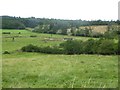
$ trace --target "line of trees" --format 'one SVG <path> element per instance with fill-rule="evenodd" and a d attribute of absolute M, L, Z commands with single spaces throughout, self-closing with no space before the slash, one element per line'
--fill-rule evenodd
<path fill-rule="evenodd" d="M 98 20 L 94 21 L 78 20 L 69 20 L 55 19 L 39 18 L 32 17 L 28 18 L 14 17 L 8 16 L 0 16 L 0 18 L 2 17 L 2 28 L 5 29 L 25 29 L 27 27 L 34 28 L 33 32 L 43 33 L 54 34 L 71 35 L 76 36 L 95 37 L 100 38 L 98 37 L 112 38 L 116 38 L 118 34 L 120 31 L 120 27 L 117 27 L 117 25 L 120 25 L 120 21 L 119 20 L 115 21 L 106 21 Z M 106 31 L 105 34 L 98 33 L 96 32 L 92 32 L 92 29 L 90 28 L 81 29 L 80 27 L 83 26 L 91 26 L 94 25 L 107 25 L 108 27 L 107 33 Z"/>
<path fill-rule="evenodd" d="M 1 19 L 2 17 L 2 28 L 7 29 L 12 29 L 10 28 L 14 29 L 19 28 L 23 28 L 27 27 L 34 28 L 39 25 L 50 25 L 50 29 L 56 30 L 70 27 L 74 27 L 79 28 L 77 27 L 82 26 L 97 25 L 108 25 L 110 23 L 115 23 L 120 25 L 120 21 L 119 20 L 115 21 L 106 21 L 98 20 L 94 21 L 78 20 L 70 20 L 56 19 L 40 18 L 31 17 L 27 18 L 16 17 L 8 16 L 0 16 Z"/>
<path fill-rule="evenodd" d="M 44 19 L 38 19 L 33 17 L 27 18 L 16 17 L 6 16 L 0 16 L 1 19 L 2 17 L 2 29 L 25 29 L 26 27 L 33 28 L 37 26 L 38 25 L 40 24 L 38 23 Z"/>
<path fill-rule="evenodd" d="M 38 52 L 42 53 L 55 54 L 96 54 L 107 55 L 111 55 L 115 54 L 114 55 L 118 54 L 118 43 L 115 43 L 114 40 L 108 39 L 100 39 L 98 40 L 90 39 L 86 41 L 73 40 L 69 40 L 60 44 L 59 46 L 55 46 L 41 47 L 36 46 L 32 45 L 28 45 L 21 48 L 22 51 L 25 52 Z"/>
<path fill-rule="evenodd" d="M 33 31 L 36 32 L 42 33 L 55 34 L 69 35 L 76 36 L 92 37 L 96 37 L 97 38 L 102 37 L 112 39 L 117 38 L 118 35 L 120 31 L 120 26 L 115 23 L 111 23 L 113 24 L 109 23 L 107 26 L 106 31 L 105 33 L 96 32 L 89 26 L 88 26 L 84 28 L 79 28 L 82 26 L 76 27 L 78 26 L 72 26 L 68 23 L 62 22 L 57 23 L 59 22 L 55 23 L 51 23 L 45 24 L 41 24 L 36 27 L 35 27 Z"/>

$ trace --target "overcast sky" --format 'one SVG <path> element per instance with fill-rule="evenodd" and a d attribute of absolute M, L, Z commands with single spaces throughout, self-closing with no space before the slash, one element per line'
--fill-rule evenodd
<path fill-rule="evenodd" d="M 74 19 L 91 20 L 99 20 L 97 19 L 106 20 L 117 20 L 118 18 L 118 1 L 120 0 L 0 0 L 0 16 L 3 15 L 16 16 L 25 17 L 29 17 L 33 16 L 34 17 L 45 18 L 49 18 L 66 19 Z"/>

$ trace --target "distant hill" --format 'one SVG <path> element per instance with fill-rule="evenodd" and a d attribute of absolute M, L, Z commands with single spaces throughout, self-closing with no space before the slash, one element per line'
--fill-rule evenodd
<path fill-rule="evenodd" d="M 39 23 L 37 19 L 33 18 L 23 18 L 17 17 L 5 16 L 0 16 L 1 17 L 2 17 L 2 28 L 5 29 L 25 29 L 27 27 L 33 28 L 39 24 L 37 23 Z"/>
<path fill-rule="evenodd" d="M 58 25 L 59 27 L 63 26 L 61 27 L 77 27 L 77 28 L 81 26 L 87 26 L 91 25 L 89 26 L 96 25 L 107 25 L 111 23 L 113 23 L 120 24 L 120 21 L 106 21 L 98 20 L 94 21 L 78 20 L 70 20 L 56 19 L 40 18 L 31 17 L 27 18 L 15 17 L 11 16 L 0 16 L 0 18 L 2 17 L 2 28 L 5 29 L 25 29 L 26 27 L 33 28 L 34 28 L 39 25 L 47 25 L 45 24 L 49 25 L 48 24 L 52 26 Z"/>

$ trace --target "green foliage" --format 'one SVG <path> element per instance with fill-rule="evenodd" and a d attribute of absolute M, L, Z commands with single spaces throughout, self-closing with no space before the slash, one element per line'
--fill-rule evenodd
<path fill-rule="evenodd" d="M 74 40 L 67 40 L 66 42 L 62 43 L 61 43 L 59 47 L 55 46 L 53 47 L 47 46 L 49 47 L 39 47 L 32 45 L 24 46 L 21 50 L 25 52 L 38 52 L 52 54 L 100 54 L 105 55 L 118 54 L 117 51 L 118 53 L 118 49 L 117 45 L 119 44 L 115 43 L 113 42 L 115 41 L 107 39 L 103 39 L 97 40 L 89 39 L 89 40 L 82 42 L 84 41 Z"/>
<path fill-rule="evenodd" d="M 73 40 L 70 40 L 66 41 L 66 42 L 61 44 L 60 46 L 64 48 L 67 55 L 68 54 L 81 54 L 82 52 L 82 41 Z"/>
<path fill-rule="evenodd" d="M 103 37 L 104 35 L 98 32 L 91 32 L 89 35 L 90 37 L 99 38 Z"/>
<path fill-rule="evenodd" d="M 54 46 L 55 47 L 46 46 L 48 47 L 38 47 L 30 44 L 30 45 L 25 46 L 20 49 L 24 52 L 38 52 L 42 53 L 55 54 L 63 54 L 64 52 L 64 50 Z"/>
<path fill-rule="evenodd" d="M 37 37 L 37 35 L 30 35 L 30 37 Z"/>
<path fill-rule="evenodd" d="M 104 37 L 108 39 L 114 39 L 116 35 L 116 32 L 111 31 L 107 31 L 106 33 L 105 31 Z"/>
<path fill-rule="evenodd" d="M 49 28 L 49 25 L 39 25 L 36 27 L 35 28 L 33 31 L 34 32 L 44 33 L 48 33 L 49 31 L 48 32 Z"/>
<path fill-rule="evenodd" d="M 48 47 L 39 48 L 39 52 L 43 53 L 52 54 L 63 54 L 64 52 L 64 50 L 59 48 L 60 47 L 53 46 L 55 47 L 46 46 Z"/>
<path fill-rule="evenodd" d="M 81 26 L 85 26 L 100 25 L 108 25 L 108 31 L 109 31 L 111 32 L 107 32 L 104 34 L 105 38 L 117 38 L 117 36 L 119 32 L 118 30 L 117 32 L 117 27 L 115 25 L 119 24 L 119 21 L 105 21 L 99 20 L 95 21 L 77 20 L 71 20 L 55 19 L 39 18 L 32 17 L 28 18 L 14 17 L 8 16 L 0 16 L 1 17 L 2 17 L 2 28 L 5 29 L 21 29 L 30 28 L 34 28 L 34 32 L 44 33 L 53 34 L 60 34 L 67 35 L 68 29 L 70 29 L 70 31 L 69 35 L 77 36 L 98 37 L 96 38 L 103 37 L 103 34 L 97 33 L 92 33 L 91 35 L 90 30 L 90 29 L 86 28 L 83 30 L 78 28 Z"/>
<path fill-rule="evenodd" d="M 3 54 L 10 54 L 10 52 L 8 51 L 4 51 Z"/>
<path fill-rule="evenodd" d="M 83 53 L 88 54 L 93 54 L 95 51 L 94 46 L 95 48 L 95 40 L 91 39 L 88 40 L 83 43 Z"/>
<path fill-rule="evenodd" d="M 105 54 L 109 55 L 112 54 L 117 54 L 116 51 L 118 50 L 116 46 L 116 45 L 113 40 L 112 40 L 104 39 L 106 40 L 102 40 L 100 45 L 99 45 L 97 50 L 99 51 L 96 51 L 100 54 L 106 55 Z"/>
<path fill-rule="evenodd" d="M 35 46 L 31 44 L 28 45 L 21 48 L 21 50 L 25 52 L 39 52 L 39 47 Z"/>
<path fill-rule="evenodd" d="M 4 16 L 2 18 L 2 28 L 5 29 L 25 29 L 25 25 L 18 19 L 14 17 Z"/>
<path fill-rule="evenodd" d="M 117 45 L 119 45 L 112 40 L 107 39 L 103 39 L 97 40 L 90 39 L 88 40 L 83 42 L 81 41 L 76 41 L 72 40 L 74 41 L 71 40 L 61 44 L 61 45 L 65 50 L 67 54 L 99 54 L 106 55 L 117 54 L 118 49 Z"/>
<path fill-rule="evenodd" d="M 2 34 L 10 34 L 12 32 L 2 32 Z"/>
<path fill-rule="evenodd" d="M 119 26 L 115 24 L 116 25 L 112 24 L 114 25 L 108 25 L 108 30 L 104 33 L 104 37 L 108 39 L 114 39 L 118 38 L 118 37 L 120 30 L 120 26 Z"/>

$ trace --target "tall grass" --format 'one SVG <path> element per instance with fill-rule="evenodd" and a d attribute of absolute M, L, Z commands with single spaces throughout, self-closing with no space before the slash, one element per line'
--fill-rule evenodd
<path fill-rule="evenodd" d="M 117 87 L 118 79 L 118 70 L 117 65 L 118 61 L 117 60 L 117 56 L 105 56 L 99 55 L 101 56 L 95 55 L 51 55 L 47 54 L 27 53 L 17 53 L 15 54 L 7 55 L 3 55 L 3 87 L 7 87 L 8 88 L 12 87 L 29 88 L 27 87 L 36 88 L 82 88 L 103 88 L 101 87 L 109 88 L 113 88 Z"/>

